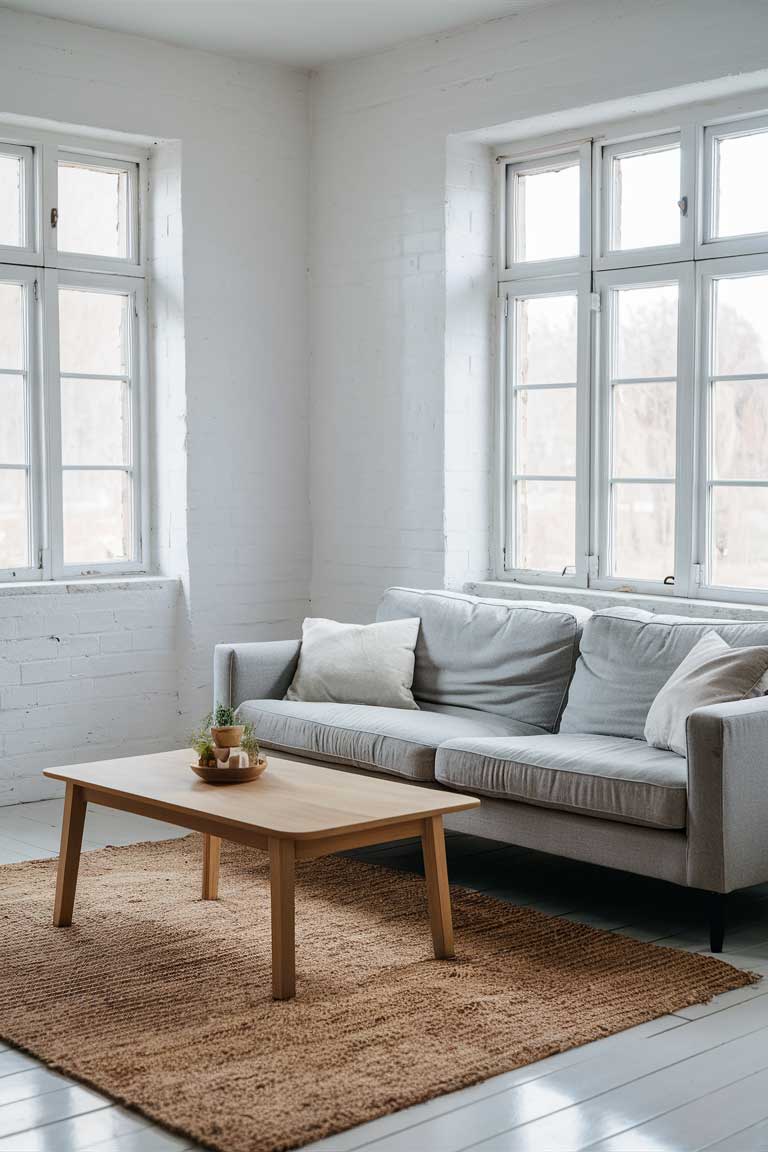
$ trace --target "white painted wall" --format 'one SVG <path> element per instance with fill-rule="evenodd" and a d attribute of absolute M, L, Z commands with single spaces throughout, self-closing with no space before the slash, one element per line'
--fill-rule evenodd
<path fill-rule="evenodd" d="M 153 159 L 150 220 L 155 324 L 152 350 L 155 493 L 153 553 L 162 573 L 181 578 L 177 593 L 117 590 L 0 595 L 0 804 L 47 794 L 38 773 L 46 765 L 142 748 L 174 746 L 210 703 L 212 648 L 216 641 L 296 635 L 308 607 L 310 548 L 308 478 L 306 261 L 308 160 L 307 75 L 282 66 L 244 63 L 135 38 L 0 9 L 0 117 L 32 117 L 99 131 L 138 134 L 162 142 Z M 82 626 L 88 612 L 104 627 Z"/>
<path fill-rule="evenodd" d="M 538 131 L 554 130 L 566 111 L 763 68 L 768 58 L 768 5 L 742 0 L 572 0 L 458 32 L 416 41 L 376 56 L 322 69 L 312 87 L 312 416 L 313 614 L 367 620 L 386 584 L 442 585 L 481 575 L 489 522 L 478 519 L 490 476 L 480 454 L 488 440 L 489 396 L 476 386 L 485 371 L 488 343 L 475 312 L 476 294 L 464 314 L 461 299 L 470 255 L 475 277 L 484 277 L 485 238 L 472 236 L 470 213 L 486 194 L 481 184 L 473 188 L 470 167 L 448 154 L 448 136 L 535 117 L 551 117 Z"/>

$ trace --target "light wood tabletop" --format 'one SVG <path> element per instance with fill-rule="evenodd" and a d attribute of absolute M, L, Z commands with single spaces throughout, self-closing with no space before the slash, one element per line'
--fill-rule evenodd
<path fill-rule="evenodd" d="M 200 781 L 191 770 L 193 752 L 182 750 L 47 769 L 43 775 L 67 783 L 53 923 L 64 928 L 72 922 L 84 822 L 89 802 L 161 820 L 203 833 L 203 899 L 214 900 L 218 897 L 221 838 L 241 842 L 269 853 L 271 882 L 273 997 L 284 1000 L 295 995 L 294 902 L 295 862 L 367 845 L 419 836 L 422 842 L 435 957 L 453 956 L 453 936 L 442 815 L 479 806 L 480 801 L 474 797 L 297 760 L 270 754 L 268 770 L 256 780 L 238 785 L 214 786 Z"/>

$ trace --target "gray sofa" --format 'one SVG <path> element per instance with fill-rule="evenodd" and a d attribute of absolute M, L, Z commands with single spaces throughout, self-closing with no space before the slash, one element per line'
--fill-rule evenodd
<path fill-rule="evenodd" d="M 482 798 L 481 808 L 449 818 L 449 827 L 564 856 L 660 878 L 710 893 L 711 950 L 722 950 L 725 893 L 768 880 L 768 697 L 699 709 L 687 719 L 688 758 L 648 746 L 642 734 L 650 702 L 678 664 L 705 632 L 714 629 L 731 645 L 768 644 L 768 623 L 692 619 L 619 608 L 598 612 L 563 604 L 480 599 L 455 593 L 394 588 L 383 594 L 376 619 L 421 618 L 413 688 L 419 711 L 344 704 L 291 702 L 283 699 L 298 661 L 300 641 L 218 645 L 214 657 L 214 700 L 238 707 L 240 717 L 254 722 L 262 745 L 304 758 L 340 763 L 349 769 L 393 774 L 416 783 L 468 792 Z"/>

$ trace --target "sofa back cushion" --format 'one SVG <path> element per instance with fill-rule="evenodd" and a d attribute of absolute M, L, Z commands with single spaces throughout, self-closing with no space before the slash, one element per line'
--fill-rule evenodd
<path fill-rule="evenodd" d="M 659 615 L 628 607 L 604 610 L 594 613 L 584 627 L 578 660 L 561 724 L 561 732 L 599 734 L 644 739 L 645 721 L 652 702 L 671 674 L 705 634 L 713 630 L 733 648 L 768 644 L 768 622 L 747 622 Z"/>
<path fill-rule="evenodd" d="M 382 596 L 377 613 L 377 621 L 419 616 L 421 625 L 417 644 L 413 692 L 418 704 L 458 706 L 503 715 L 553 732 L 559 721 L 578 652 L 578 645 L 583 623 L 591 615 L 587 609 L 567 605 L 487 599 L 449 592 L 391 588 Z"/>

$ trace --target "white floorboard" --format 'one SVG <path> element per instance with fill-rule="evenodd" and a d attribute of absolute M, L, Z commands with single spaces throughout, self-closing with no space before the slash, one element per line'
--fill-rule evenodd
<path fill-rule="evenodd" d="M 682 1011 L 384 1118 L 311 1146 L 315 1152 L 466 1152 L 661 1152 L 768 1152 L 768 981 Z M 447 839 L 451 880 L 504 899 L 610 930 L 688 950 L 707 951 L 703 911 L 693 895 L 667 885 L 452 833 Z M 0 1152 L 187 1152 L 192 1145 L 0 1043 Z M 57 855 L 62 802 L 52 800 L 0 809 L 0 864 Z M 734 896 L 724 959 L 768 975 L 768 885 Z M 174 827 L 105 808 L 88 812 L 84 841 L 87 849 L 186 834 Z M 422 870 L 419 844 L 410 842 L 353 854 L 407 870 Z"/>

